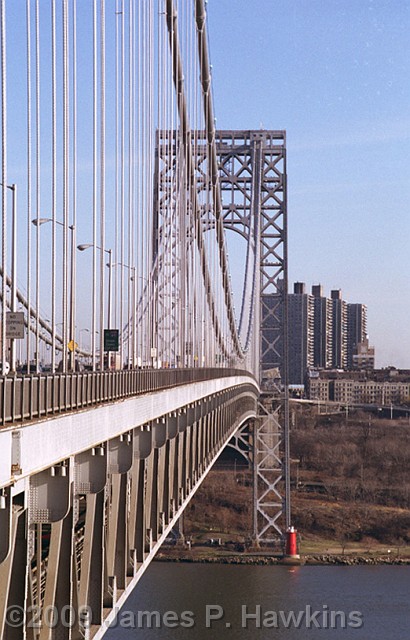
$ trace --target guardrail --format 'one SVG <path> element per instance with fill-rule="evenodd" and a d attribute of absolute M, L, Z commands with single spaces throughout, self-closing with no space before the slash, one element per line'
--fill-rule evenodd
<path fill-rule="evenodd" d="M 0 427 L 10 426 L 14 423 L 18 423 L 68 411 L 72 411 L 145 393 L 220 377 L 240 376 L 246 375 L 253 378 L 250 373 L 240 369 L 214 368 L 198 368 L 196 369 L 149 369 L 122 371 L 101 371 L 93 372 L 19 375 L 0 377 Z"/>

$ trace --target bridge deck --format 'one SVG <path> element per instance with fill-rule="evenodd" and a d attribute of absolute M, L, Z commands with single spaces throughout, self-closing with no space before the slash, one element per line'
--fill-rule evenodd
<path fill-rule="evenodd" d="M 245 383 L 253 383 L 257 392 L 257 385 L 252 376 L 241 370 L 199 370 L 188 370 L 118 372 L 38 377 L 33 376 L 12 380 L 17 385 L 26 383 L 37 391 L 33 405 L 32 417 L 23 413 L 24 421 L 4 426 L 0 433 L 0 486 L 8 485 L 83 451 L 89 449 L 178 409 L 183 406 Z M 60 409 L 47 402 L 46 390 L 49 382 L 60 389 L 69 389 L 73 394 L 56 394 Z"/>

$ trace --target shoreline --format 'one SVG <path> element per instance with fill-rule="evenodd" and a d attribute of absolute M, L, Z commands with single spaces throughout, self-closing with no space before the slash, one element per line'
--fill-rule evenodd
<path fill-rule="evenodd" d="M 235 554 L 229 555 L 217 554 L 212 556 L 189 554 L 166 554 L 159 552 L 153 561 L 162 562 L 187 563 L 245 565 L 266 566 L 280 565 L 284 566 L 328 566 L 332 565 L 341 566 L 374 566 L 379 565 L 406 566 L 410 566 L 410 557 L 373 556 L 369 556 L 358 554 L 301 554 L 301 558 L 284 558 L 278 555 L 256 554 Z"/>

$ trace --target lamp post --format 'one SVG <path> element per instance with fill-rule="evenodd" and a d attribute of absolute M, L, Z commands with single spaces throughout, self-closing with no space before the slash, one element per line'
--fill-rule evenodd
<path fill-rule="evenodd" d="M 81 328 L 79 332 L 80 340 L 80 349 L 83 350 L 83 347 L 81 339 L 81 334 L 82 332 L 86 332 L 89 333 L 89 329 L 87 328 L 82 328 L 82 330 Z"/>
<path fill-rule="evenodd" d="M 68 228 L 71 232 L 71 245 L 70 268 L 70 315 L 69 330 L 70 338 L 69 342 L 72 342 L 73 347 L 70 351 L 70 368 L 73 372 L 75 369 L 75 225 L 69 225 Z M 43 217 L 32 219 L 32 225 L 39 227 L 45 223 L 52 222 L 62 227 L 66 226 L 62 222 L 52 218 Z M 55 326 L 54 319 L 53 317 L 52 326 L 52 370 L 54 373 L 55 367 Z M 63 342 L 62 359 L 64 373 L 66 370 L 66 350 L 67 346 Z M 55 315 L 54 303 L 53 305 L 52 313 L 54 317 Z M 63 334 L 65 334 L 64 329 L 65 321 L 63 324 Z M 65 335 L 63 335 L 64 340 Z"/>
<path fill-rule="evenodd" d="M 4 187 L 12 191 L 12 255 L 11 278 L 11 311 L 16 313 L 17 295 L 17 227 L 17 185 L 13 183 L 11 185 L 0 183 L 0 186 Z M 6 312 L 7 306 L 5 296 L 5 285 L 3 291 L 3 325 L 2 356 L 2 373 L 4 376 L 7 372 L 6 359 Z M 15 341 L 12 337 L 10 340 L 10 368 L 11 372 L 15 373 Z M 6 284 L 6 274 L 4 270 L 3 275 L 3 280 Z M 4 264 L 3 269 L 6 268 Z"/>
<path fill-rule="evenodd" d="M 132 309 L 132 314 L 128 313 L 128 325 L 130 328 L 130 322 L 132 317 L 132 343 L 130 339 L 130 329 L 128 329 L 128 366 L 130 366 L 130 361 L 132 360 L 132 367 L 134 367 L 136 362 L 136 353 L 137 349 L 136 336 L 136 301 L 137 295 L 136 291 L 137 281 L 138 278 L 145 279 L 136 275 L 136 266 L 130 266 L 121 262 L 112 263 L 112 267 L 120 266 L 129 270 L 134 275 L 130 275 L 130 282 L 133 282 L 132 293 L 129 290 L 128 299 L 128 307 Z M 123 341 L 121 336 L 120 347 L 120 351 L 121 363 L 123 358 Z M 122 307 L 122 300 L 121 305 Z M 132 358 L 131 357 L 132 352 Z"/>
<path fill-rule="evenodd" d="M 76 246 L 79 251 L 84 251 L 90 248 L 94 248 L 104 252 L 108 254 L 108 265 L 109 269 L 108 288 L 108 298 L 107 311 L 108 329 L 112 328 L 111 327 L 111 318 L 112 304 L 111 300 L 112 294 L 112 285 L 111 281 L 112 275 L 112 249 L 106 249 L 92 243 L 82 244 Z M 103 334 L 100 337 L 100 350 L 101 368 L 103 368 Z M 95 343 L 93 338 L 93 363 L 94 361 Z M 103 329 L 102 325 L 100 329 Z"/>

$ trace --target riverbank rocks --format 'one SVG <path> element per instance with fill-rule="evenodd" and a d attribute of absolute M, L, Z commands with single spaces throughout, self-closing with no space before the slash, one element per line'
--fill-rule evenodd
<path fill-rule="evenodd" d="M 155 559 L 156 561 L 169 562 L 188 562 L 217 564 L 265 565 L 276 565 L 283 564 L 282 557 L 269 555 L 245 554 L 203 556 L 194 554 L 167 554 L 159 553 Z M 390 556 L 381 556 L 345 555 L 319 554 L 302 556 L 298 564 L 315 565 L 337 565 L 344 566 L 367 565 L 410 565 L 410 558 L 394 558 Z"/>
<path fill-rule="evenodd" d="M 326 554 L 324 555 L 309 555 L 304 557 L 306 564 L 322 565 L 343 565 L 347 566 L 360 565 L 378 565 L 382 564 L 399 565 L 406 565 L 410 564 L 410 558 L 394 558 L 390 556 L 377 556 L 349 555 L 340 555 Z"/>

